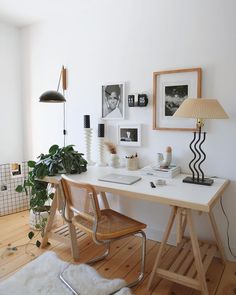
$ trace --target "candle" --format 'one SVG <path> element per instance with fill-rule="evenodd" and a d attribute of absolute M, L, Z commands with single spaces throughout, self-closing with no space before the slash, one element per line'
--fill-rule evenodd
<path fill-rule="evenodd" d="M 105 125 L 103 124 L 98 124 L 98 137 L 104 137 L 105 135 Z"/>
<path fill-rule="evenodd" d="M 90 115 L 84 115 L 84 128 L 90 128 Z"/>

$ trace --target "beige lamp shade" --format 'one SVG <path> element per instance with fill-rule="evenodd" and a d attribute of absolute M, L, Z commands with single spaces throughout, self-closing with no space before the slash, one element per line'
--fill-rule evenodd
<path fill-rule="evenodd" d="M 173 116 L 178 117 L 192 118 L 203 119 L 224 119 L 228 118 L 228 116 L 221 105 L 220 104 L 216 99 L 196 98 L 189 98 L 185 100 L 174 114 Z"/>

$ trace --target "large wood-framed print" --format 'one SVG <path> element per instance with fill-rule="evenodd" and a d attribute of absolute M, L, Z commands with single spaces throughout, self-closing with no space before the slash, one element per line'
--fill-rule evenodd
<path fill-rule="evenodd" d="M 201 97 L 201 68 L 191 68 L 189 69 L 183 69 L 162 71 L 153 73 L 153 130 L 165 130 L 188 131 L 192 131 L 196 130 L 196 120 L 194 119 L 172 117 L 175 112 L 186 98 L 195 98 L 197 99 Z"/>

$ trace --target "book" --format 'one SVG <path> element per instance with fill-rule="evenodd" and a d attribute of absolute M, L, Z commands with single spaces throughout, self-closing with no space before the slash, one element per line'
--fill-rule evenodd
<path fill-rule="evenodd" d="M 179 166 L 174 165 L 170 165 L 169 168 L 163 168 L 159 167 L 156 165 L 149 165 L 142 168 L 141 169 L 141 173 L 144 175 L 149 175 L 158 177 L 163 178 L 172 178 L 180 174 L 181 170 Z"/>

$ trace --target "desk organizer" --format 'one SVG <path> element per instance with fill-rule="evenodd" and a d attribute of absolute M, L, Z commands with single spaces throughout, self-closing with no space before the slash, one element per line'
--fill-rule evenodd
<path fill-rule="evenodd" d="M 126 166 L 127 170 L 137 170 L 138 168 L 138 158 L 136 157 L 132 158 L 126 158 Z"/>

